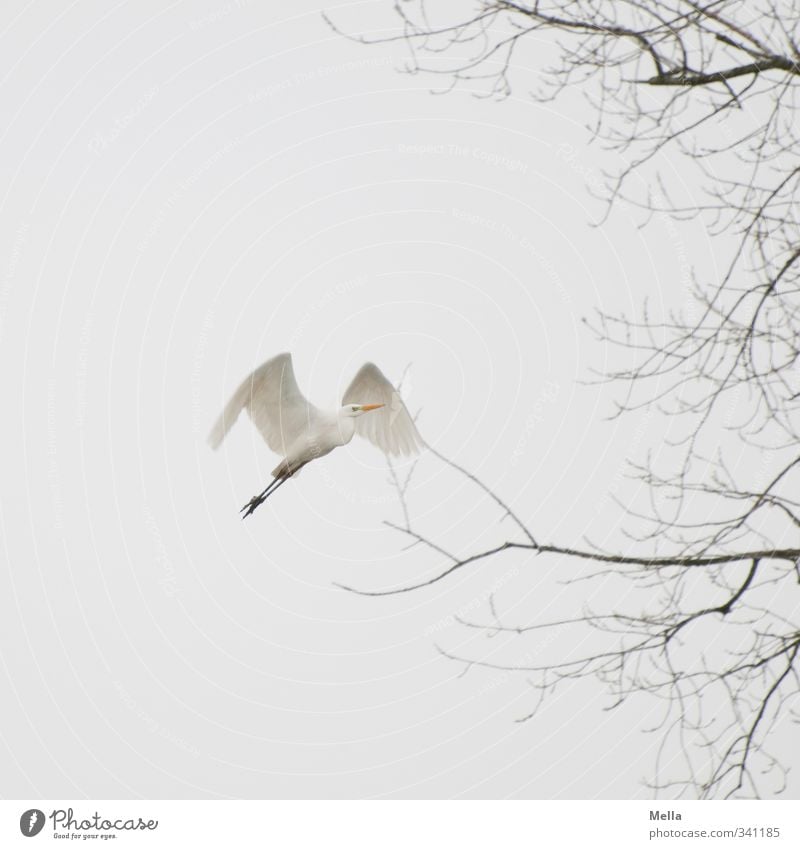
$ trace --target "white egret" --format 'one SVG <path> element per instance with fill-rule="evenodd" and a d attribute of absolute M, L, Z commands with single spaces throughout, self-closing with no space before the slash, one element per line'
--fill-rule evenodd
<path fill-rule="evenodd" d="M 335 412 L 322 411 L 306 399 L 296 382 L 290 353 L 282 353 L 265 362 L 242 382 L 216 422 L 209 436 L 209 442 L 213 449 L 218 447 L 242 410 L 246 410 L 269 447 L 284 458 L 272 472 L 273 480 L 259 495 L 255 496 L 242 508 L 243 518 L 248 516 L 288 479 L 295 475 L 308 463 L 329 453 L 335 448 L 349 443 L 356 433 L 365 437 L 388 455 L 409 455 L 417 453 L 424 444 L 399 394 L 375 364 L 369 362 L 362 366 L 345 391 L 341 408 Z"/>

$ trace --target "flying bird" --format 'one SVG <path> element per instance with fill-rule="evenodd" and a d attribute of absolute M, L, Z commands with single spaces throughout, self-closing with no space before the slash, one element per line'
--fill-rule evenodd
<path fill-rule="evenodd" d="M 367 363 L 361 367 L 344 393 L 341 407 L 335 412 L 322 411 L 307 400 L 297 385 L 290 353 L 282 353 L 265 362 L 241 383 L 212 429 L 208 441 L 212 448 L 217 449 L 244 408 L 271 450 L 284 457 L 272 472 L 272 481 L 260 494 L 253 497 L 241 510 L 245 519 L 284 483 L 310 462 L 330 453 L 334 448 L 348 444 L 356 433 L 364 437 L 390 456 L 416 455 L 424 443 L 400 395 L 376 365 Z"/>

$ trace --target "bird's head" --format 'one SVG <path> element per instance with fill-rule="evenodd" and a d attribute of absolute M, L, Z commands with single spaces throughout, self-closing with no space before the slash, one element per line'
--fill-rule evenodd
<path fill-rule="evenodd" d="M 345 417 L 358 417 L 365 413 L 386 406 L 383 404 L 346 404 L 341 409 L 340 414 Z"/>

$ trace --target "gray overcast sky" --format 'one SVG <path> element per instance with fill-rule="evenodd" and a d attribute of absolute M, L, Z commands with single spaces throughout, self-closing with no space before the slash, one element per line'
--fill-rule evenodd
<path fill-rule="evenodd" d="M 509 556 L 415 594 L 371 600 L 336 590 L 334 581 L 380 589 L 429 574 L 439 563 L 380 524 L 399 517 L 382 456 L 358 440 L 307 470 L 245 524 L 237 511 L 262 485 L 276 460 L 244 418 L 215 455 L 204 437 L 232 390 L 252 368 L 279 351 L 292 350 L 299 382 L 315 403 L 333 405 L 361 362 L 374 359 L 394 380 L 410 365 L 404 389 L 426 440 L 486 479 L 547 539 L 621 542 L 614 492 L 635 498 L 621 478 L 623 459 L 661 435 L 645 416 L 608 423 L 614 389 L 579 384 L 609 356 L 580 323 L 596 307 L 631 310 L 649 295 L 656 310 L 677 297 L 687 255 L 699 269 L 714 267 L 707 236 L 697 225 L 639 227 L 622 209 L 600 229 L 589 226 L 601 211 L 587 188 L 614 156 L 588 145 L 586 106 L 578 95 L 545 106 L 529 99 L 535 76 L 521 64 L 513 97 L 500 104 L 461 92 L 433 97 L 430 79 L 399 74 L 403 47 L 365 48 L 332 34 L 319 15 L 336 3 L 77 2 L 46 15 L 42 6 L 8 0 L 2 11 L 2 287 L 0 291 L 0 367 L 4 386 L 0 693 L 3 703 L 1 793 L 5 797 L 642 797 L 659 738 L 644 733 L 659 707 L 641 699 L 608 713 L 609 696 L 591 682 L 565 688 L 534 721 L 518 724 L 534 700 L 523 679 L 459 668 L 436 654 L 436 644 L 454 651 L 485 651 L 476 635 L 451 622 L 454 611 L 482 617 L 493 585 L 507 614 L 522 621 L 571 615 L 583 602 L 601 606 L 617 586 L 602 581 L 567 590 L 559 581 L 579 574 L 574 564 Z M 477 491 L 427 457 L 418 466 L 409 500 L 415 519 L 460 552 L 496 535 L 496 515 Z M 361 2 L 341 6 L 342 23 L 366 28 L 394 25 L 388 4 Z M 537 657 L 581 647 L 530 644 Z"/>

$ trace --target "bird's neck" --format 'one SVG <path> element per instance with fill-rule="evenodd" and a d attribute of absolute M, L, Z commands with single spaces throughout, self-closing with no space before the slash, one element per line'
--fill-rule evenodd
<path fill-rule="evenodd" d="M 356 421 L 354 417 L 341 414 L 337 415 L 337 427 L 341 445 L 345 445 L 351 441 L 355 433 Z"/>

